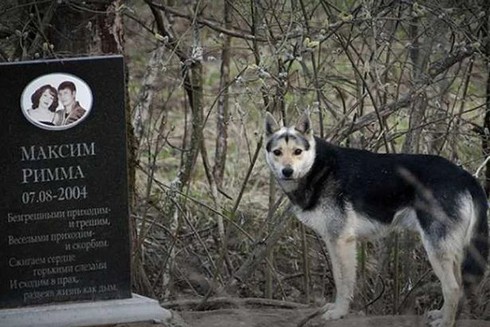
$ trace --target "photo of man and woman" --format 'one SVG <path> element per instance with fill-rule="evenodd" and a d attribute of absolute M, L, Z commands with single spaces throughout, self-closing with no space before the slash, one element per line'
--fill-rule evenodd
<path fill-rule="evenodd" d="M 27 86 L 24 90 L 21 101 L 23 112 L 27 119 L 35 125 L 44 129 L 51 129 L 56 130 L 69 128 L 81 122 L 87 115 L 91 108 L 92 100 L 92 95 L 90 89 L 87 84 L 80 79 L 72 75 L 64 74 L 49 74 L 36 79 Z"/>

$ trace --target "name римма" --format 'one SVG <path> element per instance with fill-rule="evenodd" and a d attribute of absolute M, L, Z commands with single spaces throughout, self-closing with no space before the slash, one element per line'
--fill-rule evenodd
<path fill-rule="evenodd" d="M 62 167 L 46 168 L 36 169 L 26 168 L 22 169 L 22 177 L 21 184 L 34 183 L 69 180 L 74 180 L 86 178 L 80 165 L 76 166 Z"/>

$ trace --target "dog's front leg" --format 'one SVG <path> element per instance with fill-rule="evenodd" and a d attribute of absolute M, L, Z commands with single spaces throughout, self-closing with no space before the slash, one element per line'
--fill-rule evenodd
<path fill-rule="evenodd" d="M 327 320 L 338 319 L 342 318 L 348 313 L 351 301 L 353 296 L 356 277 L 356 241 L 354 236 L 343 236 L 342 237 L 336 238 L 329 237 L 325 240 L 331 261 L 335 284 L 336 286 L 336 297 L 334 303 L 329 303 L 324 307 L 326 311 L 323 315 L 323 318 Z"/>

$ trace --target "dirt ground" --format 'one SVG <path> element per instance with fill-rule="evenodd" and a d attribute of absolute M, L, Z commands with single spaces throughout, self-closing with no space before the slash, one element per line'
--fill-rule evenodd
<path fill-rule="evenodd" d="M 135 324 L 125 324 L 117 325 L 117 327 L 297 327 L 298 323 L 313 312 L 315 310 L 309 309 L 275 309 L 247 308 L 245 309 L 224 309 L 198 312 L 192 311 L 173 312 L 174 318 L 170 324 L 153 324 L 149 323 Z M 341 320 L 326 322 L 316 318 L 308 322 L 304 327 L 405 327 L 426 326 L 423 317 L 411 316 L 350 316 Z M 490 321 L 464 320 L 459 320 L 456 327 L 490 327 Z"/>

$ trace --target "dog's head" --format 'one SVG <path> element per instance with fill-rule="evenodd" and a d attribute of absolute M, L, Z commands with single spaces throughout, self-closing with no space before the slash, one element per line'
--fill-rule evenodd
<path fill-rule="evenodd" d="M 300 118 L 295 126 L 285 127 L 279 126 L 273 116 L 267 112 L 265 120 L 266 146 L 266 159 L 276 178 L 280 181 L 295 181 L 305 176 L 309 171 L 312 166 L 315 159 L 315 141 L 309 116 L 307 112 Z"/>

